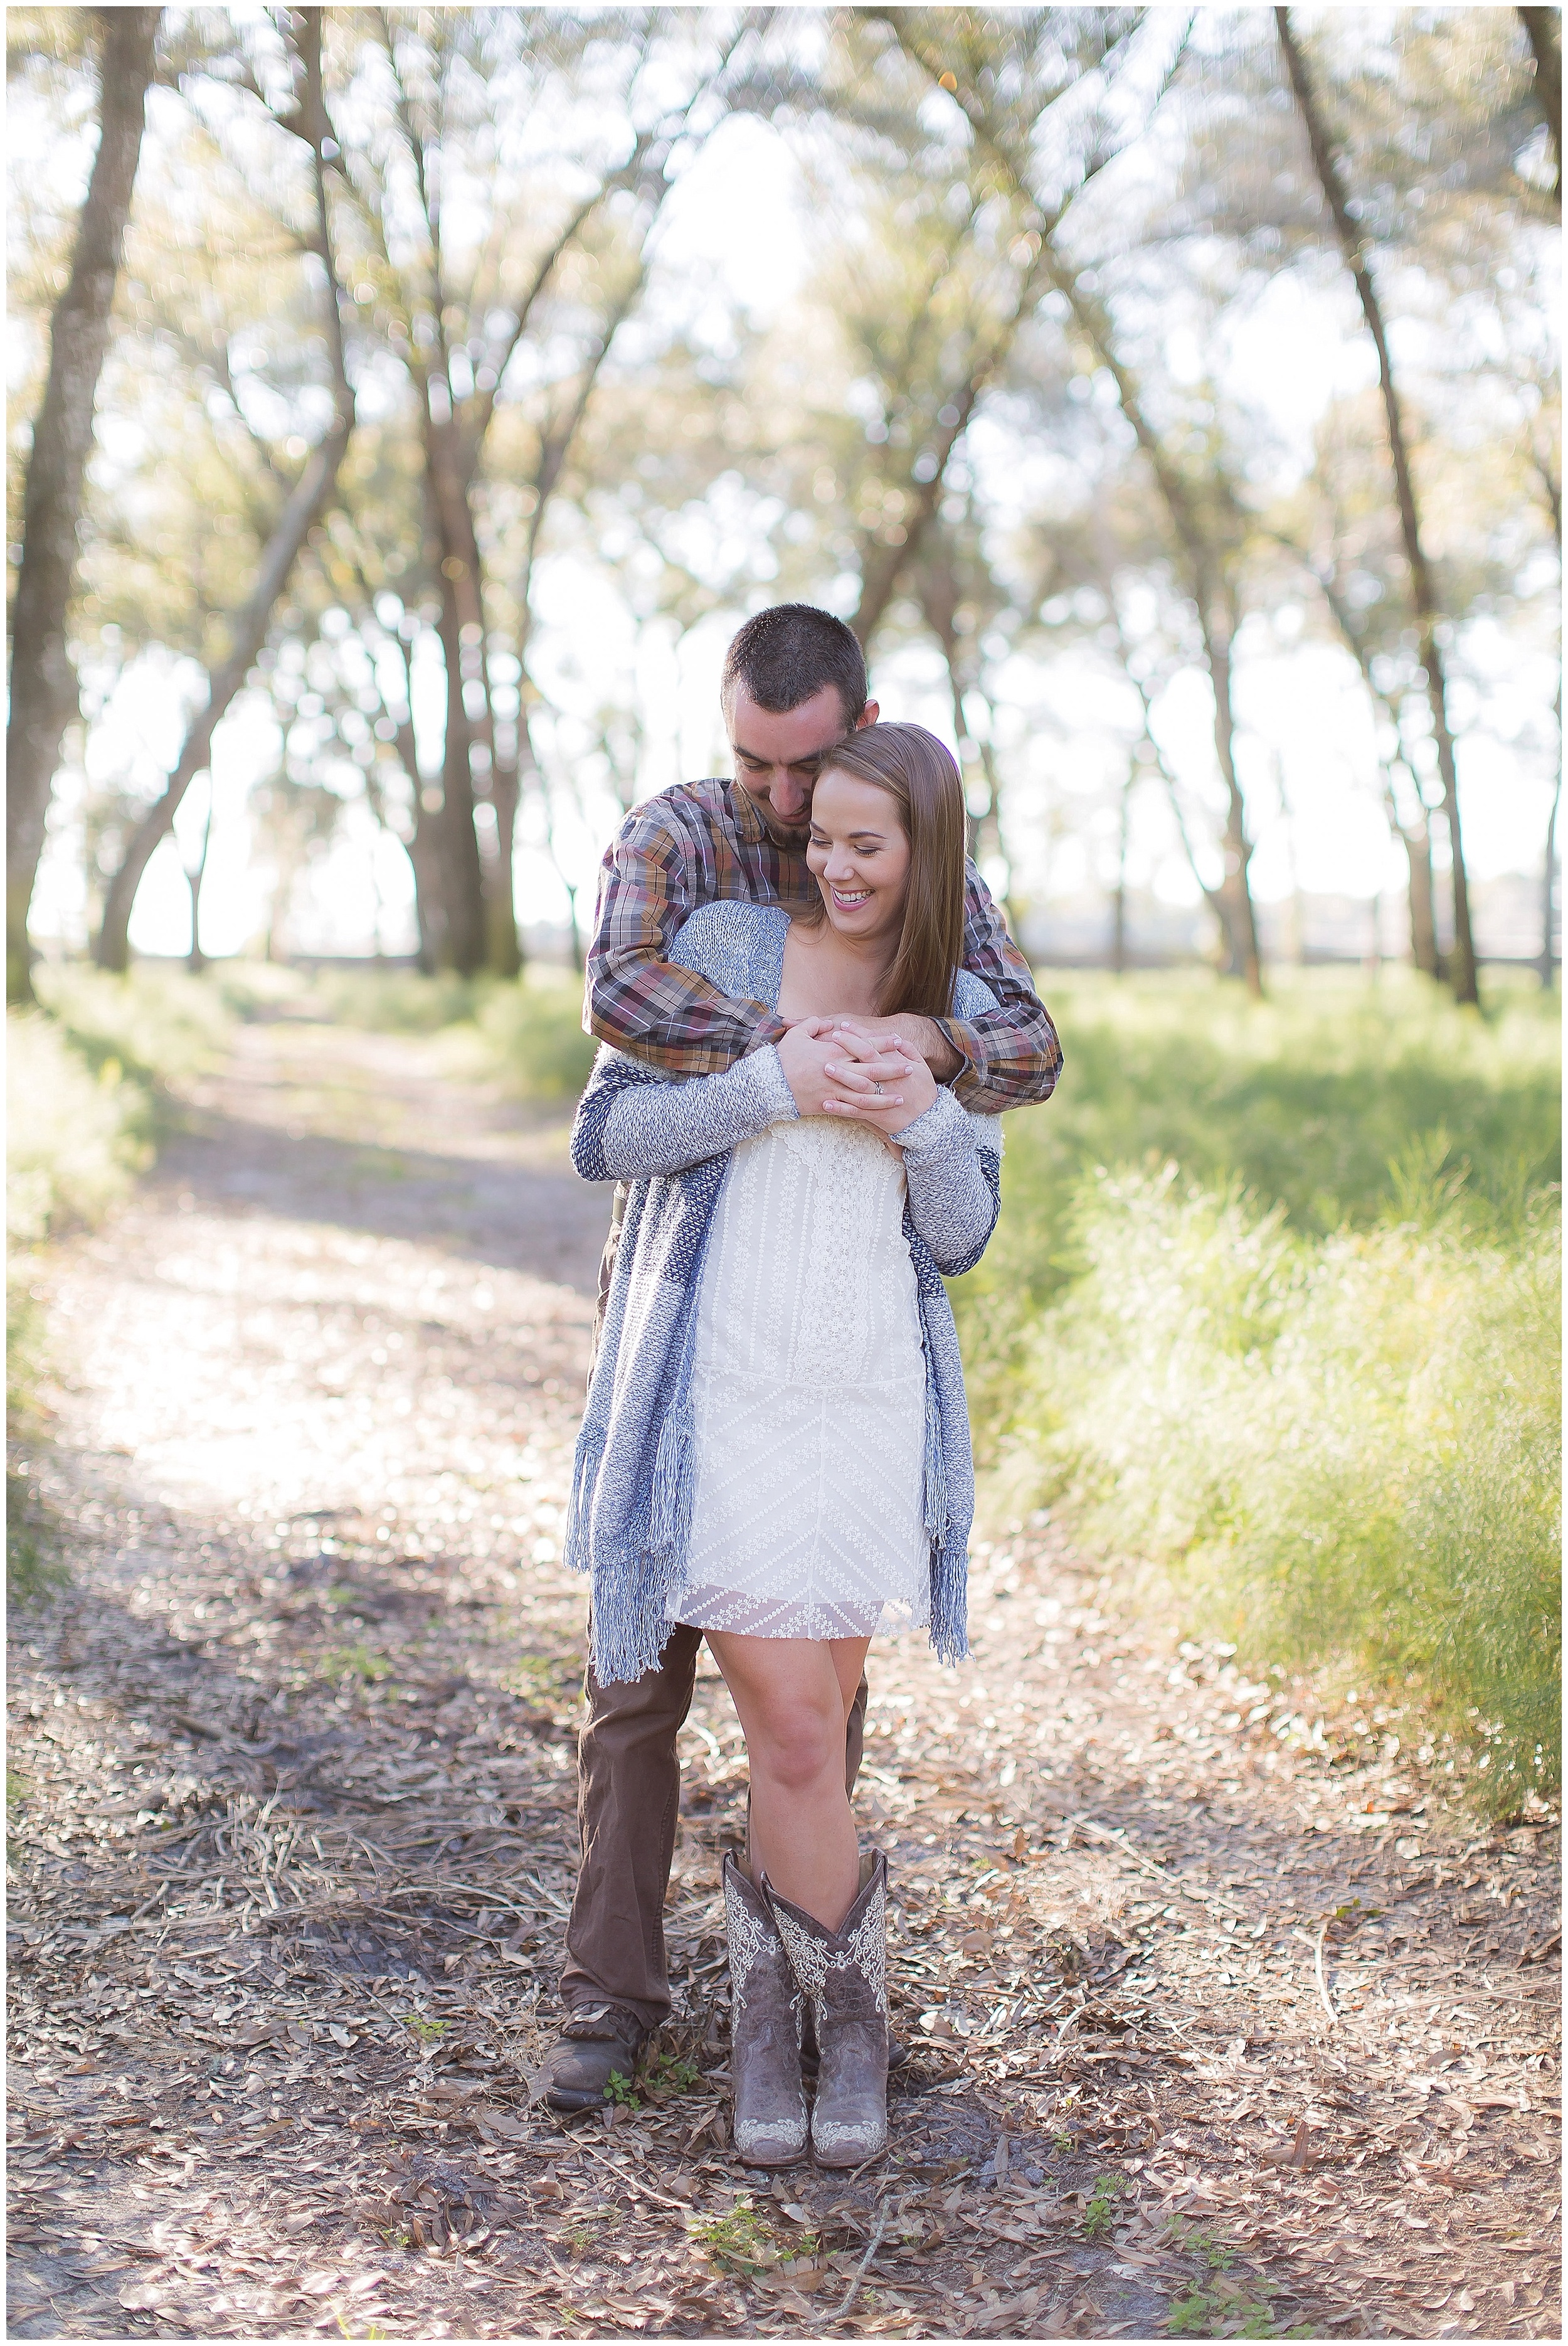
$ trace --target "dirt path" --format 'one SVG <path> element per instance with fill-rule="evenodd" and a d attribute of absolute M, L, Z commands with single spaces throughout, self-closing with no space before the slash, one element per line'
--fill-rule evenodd
<path fill-rule="evenodd" d="M 724 2143 L 719 1851 L 737 1822 L 743 1775 L 727 1697 L 706 1677 L 686 1739 L 686 1817 L 669 1913 L 681 2010 L 637 2106 L 562 2126 L 528 2098 L 547 2030 L 570 1875 L 582 1592 L 555 1559 L 606 1199 L 572 1180 L 561 1130 L 443 1072 L 442 1044 L 287 1023 L 253 1025 L 130 1210 L 56 1256 L 51 1279 L 66 1379 L 48 1476 L 73 1582 L 13 1626 L 11 2333 L 17 2336 L 796 2334 L 1558 2336 L 1556 1828 L 1484 1834 L 1441 1808 L 1441 1759 L 1411 1752 L 1406 1717 L 1315 1715 L 1308 1686 L 1241 1679 L 1227 1653 L 1162 1643 L 1039 1524 L 976 1556 L 972 1665 L 956 1677 L 901 1647 L 877 1657 L 862 1813 L 893 1864 L 897 2022 L 914 2047 L 885 2166 L 851 2180 L 748 2178 Z"/>

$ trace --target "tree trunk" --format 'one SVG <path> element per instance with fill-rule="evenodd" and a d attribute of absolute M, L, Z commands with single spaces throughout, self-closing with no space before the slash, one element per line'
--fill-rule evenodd
<path fill-rule="evenodd" d="M 1385 811 L 1391 831 L 1405 849 L 1409 868 L 1408 897 L 1413 966 L 1439 982 L 1444 974 L 1437 942 L 1430 825 L 1415 770 L 1408 760 L 1400 759 L 1420 817 L 1417 824 L 1409 827 L 1400 816 L 1392 768 L 1380 757 Z M 1314 576 L 1347 648 L 1356 661 L 1374 708 L 1381 710 L 1397 739 L 1400 738 L 1400 709 L 1378 682 L 1369 646 L 1355 626 L 1352 609 L 1330 571 L 1318 568 L 1300 547 L 1283 536 L 1279 542 L 1290 547 Z"/>
<path fill-rule="evenodd" d="M 1400 818 L 1390 788 L 1388 799 L 1390 825 L 1405 849 L 1409 870 L 1409 905 L 1412 961 L 1417 970 L 1437 981 L 1442 974 L 1437 940 L 1430 827 L 1424 817 L 1416 828 L 1408 827 Z"/>
<path fill-rule="evenodd" d="M 138 161 L 160 8 L 105 8 L 97 15 L 101 46 L 100 138 L 79 220 L 70 278 L 52 319 L 49 371 L 27 464 L 20 564 L 15 590 L 10 708 L 7 729 L 7 1000 L 32 1000 L 28 919 L 63 736 L 78 708 L 76 680 L 66 648 L 66 619 L 76 578 L 82 488 L 123 245 Z"/>
<path fill-rule="evenodd" d="M 186 874 L 191 906 L 191 931 L 188 966 L 193 975 L 199 973 L 206 965 L 206 958 L 202 951 L 199 935 L 200 900 L 209 852 L 215 808 L 214 797 L 209 779 L 208 804 L 199 852 L 194 865 L 186 867 Z"/>
<path fill-rule="evenodd" d="M 1550 991 L 1553 988 L 1556 963 L 1554 942 L 1554 903 L 1557 856 L 1556 837 L 1562 791 L 1562 771 L 1559 764 L 1553 797 L 1545 843 L 1542 911 L 1542 949 L 1539 965 L 1542 988 Z"/>
<path fill-rule="evenodd" d="M 1249 868 L 1253 849 L 1247 833 L 1244 801 L 1237 776 L 1234 759 L 1235 721 L 1232 697 L 1232 668 L 1229 629 L 1222 636 L 1215 630 L 1200 599 L 1199 612 L 1214 695 L 1216 751 L 1227 793 L 1227 818 L 1223 840 L 1224 878 L 1220 893 L 1227 908 L 1234 974 L 1239 975 L 1255 999 L 1262 998 L 1263 984 L 1255 909 L 1250 892 Z"/>
<path fill-rule="evenodd" d="M 468 721 L 463 706 L 461 634 L 463 623 L 454 585 L 443 567 L 442 606 L 438 627 L 446 672 L 446 705 L 443 767 L 443 801 L 437 831 L 440 845 L 444 923 L 442 964 L 472 977 L 484 964 L 485 914 L 483 870 L 475 822 Z"/>
<path fill-rule="evenodd" d="M 1282 760 L 1277 751 L 1273 760 L 1273 776 L 1285 831 L 1291 893 L 1291 915 L 1290 958 L 1298 969 L 1306 965 L 1306 928 L 1304 899 L 1300 881 L 1295 814 L 1286 788 Z"/>
<path fill-rule="evenodd" d="M 424 974 L 433 974 L 444 963 L 444 899 L 443 891 L 441 854 L 435 820 L 425 803 L 412 718 L 396 721 L 396 748 L 411 787 L 412 831 L 408 839 L 394 831 L 409 858 L 414 887 L 418 966 Z"/>
<path fill-rule="evenodd" d="M 511 981 L 520 975 L 524 962 L 515 913 L 514 879 L 516 825 L 521 795 L 515 764 L 504 770 L 494 767 L 491 796 L 496 824 L 496 863 L 487 889 L 487 939 L 486 967 L 496 976 Z"/>
<path fill-rule="evenodd" d="M 406 838 L 389 824 L 385 826 L 408 855 L 413 883 L 417 938 L 416 961 L 421 973 L 429 975 L 449 964 L 446 954 L 443 861 L 439 832 L 439 816 L 425 807 L 416 763 L 411 769 L 413 784 L 412 832 Z M 409 727 L 409 755 L 412 757 L 412 730 Z"/>
<path fill-rule="evenodd" d="M 1137 781 L 1137 765 L 1130 757 L 1120 796 L 1116 882 L 1113 899 L 1112 969 L 1118 975 L 1125 974 L 1127 965 L 1126 912 L 1127 884 L 1127 862 L 1130 841 L 1130 814 L 1132 796 Z"/>
<path fill-rule="evenodd" d="M 441 824 L 446 923 L 446 950 L 452 966 L 470 977 L 486 965 L 493 933 L 504 952 L 504 929 L 512 925 L 512 958 L 517 954 L 509 882 L 501 891 L 494 870 L 487 872 L 474 820 L 476 795 L 473 748 L 482 743 L 488 755 L 482 785 L 488 795 L 494 777 L 494 747 L 484 638 L 483 578 L 470 492 L 479 444 L 468 449 L 455 419 L 433 412 L 431 393 L 437 389 L 450 402 L 450 384 L 433 376 L 424 381 L 424 436 L 429 505 L 440 554 L 442 600 L 439 631 L 446 668 L 446 716 L 443 770 L 443 802 Z M 472 719 L 465 707 L 465 683 L 477 682 L 483 706 Z M 464 651 L 472 655 L 464 677 Z"/>
<path fill-rule="evenodd" d="M 972 418 L 977 402 L 1008 356 L 1034 302 L 1039 281 L 1048 266 L 1049 241 L 1044 237 L 1017 283 L 1013 307 L 989 344 L 971 354 L 969 379 L 950 395 L 940 413 L 953 415 L 953 423 L 942 424 L 926 447 L 934 467 L 927 480 L 918 480 L 911 474 L 905 485 L 913 499 L 903 537 L 895 547 L 877 546 L 873 541 L 863 550 L 860 596 L 849 621 L 863 648 L 868 648 L 926 533 L 944 495 L 948 464 Z"/>
<path fill-rule="evenodd" d="M 1054 283 L 1067 301 L 1074 320 L 1115 385 L 1120 405 L 1148 463 L 1185 566 L 1186 587 L 1197 619 L 1213 693 L 1215 750 L 1227 799 L 1223 842 L 1224 875 L 1219 892 L 1205 890 L 1219 921 L 1227 949 L 1227 974 L 1241 976 L 1256 997 L 1263 994 L 1261 967 L 1249 876 L 1252 846 L 1247 835 L 1245 804 L 1235 770 L 1231 644 L 1235 626 L 1227 604 L 1223 550 L 1217 549 L 1199 517 L 1192 494 L 1145 410 L 1138 384 L 1117 348 L 1109 314 L 1064 262 L 1053 267 Z"/>
<path fill-rule="evenodd" d="M 272 614 L 302 546 L 331 500 L 354 421 L 354 399 L 346 371 L 341 301 L 326 191 L 322 140 L 330 135 L 322 93 L 321 8 L 297 11 L 300 53 L 306 75 L 302 107 L 290 120 L 312 150 L 320 255 L 327 274 L 326 328 L 332 365 L 335 413 L 332 425 L 310 459 L 301 478 L 286 502 L 262 554 L 250 596 L 233 617 L 229 655 L 211 676 L 207 704 L 194 721 L 164 791 L 137 826 L 107 892 L 96 955 L 99 966 L 122 973 L 129 965 L 128 928 L 135 898 L 150 857 L 172 826 L 174 817 L 192 780 L 209 766 L 213 732 L 241 688 L 266 638 Z"/>
<path fill-rule="evenodd" d="M 396 715 L 382 698 L 382 705 L 393 728 L 393 741 L 399 761 L 410 787 L 412 828 L 407 837 L 391 821 L 381 789 L 367 789 L 372 812 L 382 830 L 398 842 L 409 859 L 414 891 L 418 966 L 423 974 L 432 974 L 441 964 L 444 934 L 440 852 L 434 834 L 435 819 L 425 804 L 412 715 Z M 406 647 L 393 638 L 403 656 L 403 709 L 408 709 L 411 684 Z"/>
<path fill-rule="evenodd" d="M 1560 39 L 1561 14 L 1560 7 L 1523 6 L 1518 10 L 1534 57 L 1536 96 L 1550 133 L 1555 173 L 1553 193 L 1561 201 L 1562 170 L 1562 63 Z"/>
<path fill-rule="evenodd" d="M 1216 890 L 1204 879 L 1188 830 L 1176 779 L 1152 729 L 1152 702 L 1144 680 L 1134 672 L 1129 661 L 1127 642 L 1119 613 L 1113 607 L 1117 639 L 1122 657 L 1124 672 L 1138 697 L 1143 722 L 1141 739 L 1131 752 L 1135 766 L 1141 763 L 1152 766 L 1164 782 L 1186 859 L 1216 922 L 1229 961 L 1228 974 L 1236 974 L 1228 907 L 1223 886 Z"/>
<path fill-rule="evenodd" d="M 1461 832 L 1454 745 L 1447 711 L 1445 672 L 1434 586 L 1420 536 L 1419 509 L 1380 304 L 1369 270 L 1361 235 L 1354 221 L 1305 57 L 1294 36 L 1288 7 L 1275 8 L 1279 37 L 1319 182 L 1334 222 L 1378 357 L 1380 386 L 1400 520 L 1451 849 L 1454 944 L 1450 976 L 1457 1001 L 1472 1005 L 1480 1000 Z"/>
<path fill-rule="evenodd" d="M 983 388 L 1012 342 L 1020 319 L 1015 315 L 1012 332 L 977 358 L 973 376 L 948 403 L 960 420 L 942 429 L 935 444 L 936 468 L 928 482 L 909 484 L 915 497 L 903 538 L 894 546 L 878 546 L 873 540 L 863 553 L 860 596 L 850 622 L 863 648 L 869 646 L 944 495 L 946 468 Z"/>

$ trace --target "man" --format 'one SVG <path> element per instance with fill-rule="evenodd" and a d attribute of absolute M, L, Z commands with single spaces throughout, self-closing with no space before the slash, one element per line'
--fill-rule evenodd
<path fill-rule="evenodd" d="M 809 606 L 787 605 L 757 614 L 734 637 L 723 668 L 722 702 L 735 762 L 735 778 L 677 786 L 631 812 L 605 860 L 584 1022 L 596 1035 L 681 1078 L 716 1072 L 783 1035 L 786 1024 L 763 1004 L 734 1000 L 663 957 L 681 922 L 699 904 L 721 899 L 800 904 L 816 893 L 803 854 L 813 783 L 837 743 L 877 719 L 860 645 L 847 625 Z M 634 1685 L 600 1686 L 588 1672 L 589 1719 L 579 1743 L 582 1862 L 568 1929 L 562 2033 L 549 2062 L 549 2104 L 566 2110 L 601 2106 L 613 2073 L 630 2080 L 644 2043 L 670 2011 L 662 1921 L 679 1806 L 677 1737 L 691 1703 L 701 1631 L 677 1626 L 654 1670 Z M 997 995 L 997 1010 L 970 1023 L 908 1015 L 854 1022 L 861 1031 L 910 1044 L 965 1103 L 992 1112 L 1046 1100 L 1062 1065 L 1057 1035 L 982 880 L 970 870 L 964 962 Z M 897 1061 L 823 1065 L 827 1095 L 896 1075 Z M 846 1780 L 851 1789 L 860 1765 L 867 1688 L 862 1680 L 847 1733 Z M 600 1278 L 601 1310 L 613 1269 L 622 1200 L 619 1196 Z"/>

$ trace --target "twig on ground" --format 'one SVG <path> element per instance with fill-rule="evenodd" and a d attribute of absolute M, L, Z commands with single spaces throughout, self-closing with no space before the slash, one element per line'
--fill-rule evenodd
<path fill-rule="evenodd" d="M 888 2203 L 885 2199 L 879 2205 L 875 2224 L 867 2248 L 851 2279 L 844 2298 L 830 2319 L 833 2323 L 843 2320 L 848 2313 L 884 2237 L 888 2218 Z"/>
<path fill-rule="evenodd" d="M 658 2192 L 638 2174 L 628 2174 L 625 2168 L 590 2141 L 580 2139 L 577 2146 L 610 2169 L 619 2183 L 677 2212 L 688 2214 L 692 2212 L 689 2203 Z"/>
<path fill-rule="evenodd" d="M 1083 1815 L 1074 1815 L 1063 1821 L 1072 1830 L 1084 1831 L 1118 1850 L 1134 1862 L 1179 1893 L 1197 1902 L 1216 1907 L 1241 1920 L 1248 1919 L 1245 1911 L 1213 1892 L 1193 1889 L 1135 1848 L 1123 1832 L 1111 1830 Z"/>
<path fill-rule="evenodd" d="M 1339 2026 L 1339 2017 L 1329 1994 L 1324 1970 L 1324 1953 L 1327 1933 L 1333 1917 L 1328 1917 L 1322 1924 L 1314 1946 L 1314 1964 L 1318 1991 L 1331 2025 Z"/>

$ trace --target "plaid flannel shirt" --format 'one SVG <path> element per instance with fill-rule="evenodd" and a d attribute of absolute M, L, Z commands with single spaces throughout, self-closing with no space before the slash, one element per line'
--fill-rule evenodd
<path fill-rule="evenodd" d="M 769 836 L 753 802 L 738 783 L 714 779 L 667 790 L 633 809 L 604 859 L 594 944 L 588 956 L 584 1026 L 596 1037 L 655 1065 L 667 1075 L 687 1077 L 722 1071 L 752 1048 L 781 1039 L 786 1026 L 765 1005 L 728 998 L 705 979 L 666 958 L 675 933 L 696 907 L 718 900 L 794 905 L 809 902 L 816 892 L 803 853 L 782 848 Z M 963 964 L 996 995 L 998 1007 L 973 1019 L 936 1021 L 964 1063 L 952 1087 L 967 1107 L 986 1114 L 1044 1101 L 1053 1091 L 1063 1060 L 1057 1034 L 983 882 L 971 863 L 967 875 Z"/>

